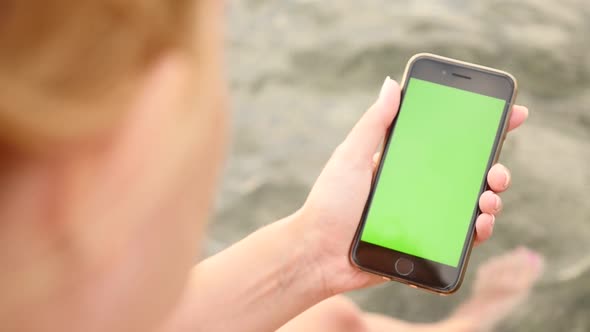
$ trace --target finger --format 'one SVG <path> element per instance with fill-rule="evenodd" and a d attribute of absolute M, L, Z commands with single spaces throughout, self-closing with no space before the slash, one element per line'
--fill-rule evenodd
<path fill-rule="evenodd" d="M 476 221 L 476 235 L 474 245 L 479 245 L 488 240 L 491 236 L 493 232 L 495 221 L 494 215 L 486 213 L 481 213 L 483 214 L 479 215 Z"/>
<path fill-rule="evenodd" d="M 361 118 L 354 127 L 342 145 L 344 151 L 351 160 L 357 159 L 370 162 L 374 153 L 382 141 L 398 110 L 400 97 L 400 89 L 399 85 L 388 77 L 385 81 L 382 88 L 378 99 Z"/>
<path fill-rule="evenodd" d="M 502 203 L 501 199 L 498 195 L 491 191 L 485 191 L 481 196 L 479 201 L 479 205 L 481 212 L 496 215 L 501 211 L 502 207 Z"/>
<path fill-rule="evenodd" d="M 510 186 L 511 180 L 511 176 L 509 171 L 506 167 L 501 164 L 495 164 L 490 170 L 487 177 L 488 184 L 491 190 L 497 193 L 505 192 Z"/>
<path fill-rule="evenodd" d="M 511 131 L 519 127 L 525 122 L 529 115 L 529 111 L 526 107 L 518 105 L 514 105 L 512 111 L 511 116 L 509 120 L 508 131 Z"/>

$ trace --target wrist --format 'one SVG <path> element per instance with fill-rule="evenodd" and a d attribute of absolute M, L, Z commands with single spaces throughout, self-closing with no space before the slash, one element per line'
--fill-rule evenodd
<path fill-rule="evenodd" d="M 290 234 L 294 235 L 293 243 L 297 244 L 298 255 L 297 260 L 299 266 L 304 266 L 308 274 L 313 280 L 316 293 L 321 295 L 322 300 L 344 292 L 352 290 L 345 286 L 341 279 L 346 279 L 350 274 L 350 270 L 353 268 L 348 259 L 347 255 L 329 250 L 331 246 L 326 242 L 337 240 L 336 238 L 327 237 L 324 231 L 318 227 L 319 223 L 314 214 L 304 208 L 291 215 L 286 225 L 291 228 Z"/>
<path fill-rule="evenodd" d="M 291 222 L 298 225 L 299 241 L 301 245 L 302 256 L 301 261 L 312 268 L 318 284 L 321 289 L 320 293 L 326 298 L 342 293 L 383 283 L 383 278 L 360 270 L 351 263 L 349 256 L 350 247 L 354 234 L 354 229 L 351 229 L 344 223 L 324 217 L 314 209 L 305 207 L 296 213 L 294 218 Z"/>
<path fill-rule="evenodd" d="M 318 246 L 313 231 L 309 229 L 303 213 L 299 210 L 293 214 L 277 223 L 283 236 L 278 236 L 279 241 L 284 241 L 287 245 L 287 258 L 282 266 L 281 281 L 283 285 L 291 285 L 300 284 L 297 288 L 309 295 L 309 298 L 314 298 L 316 303 L 321 301 L 334 295 L 332 288 L 326 277 L 324 261 Z"/>
<path fill-rule="evenodd" d="M 188 294 L 175 320 L 183 325 L 198 330 L 224 331 L 229 330 L 252 331 L 274 331 L 299 314 L 328 297 L 320 271 L 309 258 L 308 248 L 302 244 L 305 232 L 300 223 L 300 214 L 296 213 L 286 218 L 264 227 L 231 247 L 203 261 L 193 269 Z"/>

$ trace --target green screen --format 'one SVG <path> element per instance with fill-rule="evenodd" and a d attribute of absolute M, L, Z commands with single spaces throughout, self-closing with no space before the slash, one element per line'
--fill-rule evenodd
<path fill-rule="evenodd" d="M 383 166 L 368 213 L 361 240 L 373 244 L 454 267 L 458 266 L 465 240 L 486 170 L 506 102 L 500 99 L 414 78 L 410 78 Z"/>

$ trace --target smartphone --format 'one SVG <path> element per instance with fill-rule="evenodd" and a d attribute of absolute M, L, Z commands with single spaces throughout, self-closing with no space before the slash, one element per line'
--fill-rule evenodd
<path fill-rule="evenodd" d="M 460 288 L 474 240 L 476 218 L 481 213 L 478 206 L 479 197 L 487 188 L 486 174 L 498 158 L 506 135 L 508 122 L 517 90 L 517 82 L 511 74 L 502 71 L 431 54 L 422 53 L 414 56 L 409 61 L 404 74 L 399 112 L 388 133 L 382 155 L 360 223 L 351 247 L 350 258 L 353 264 L 362 270 L 443 295 L 455 292 Z"/>

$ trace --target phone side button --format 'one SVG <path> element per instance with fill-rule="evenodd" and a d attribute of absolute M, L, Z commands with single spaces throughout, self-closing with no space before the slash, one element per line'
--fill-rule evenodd
<path fill-rule="evenodd" d="M 407 259 L 403 258 L 399 258 L 395 263 L 395 269 L 397 273 L 403 276 L 406 276 L 410 274 L 414 271 L 414 263 L 411 261 Z"/>

